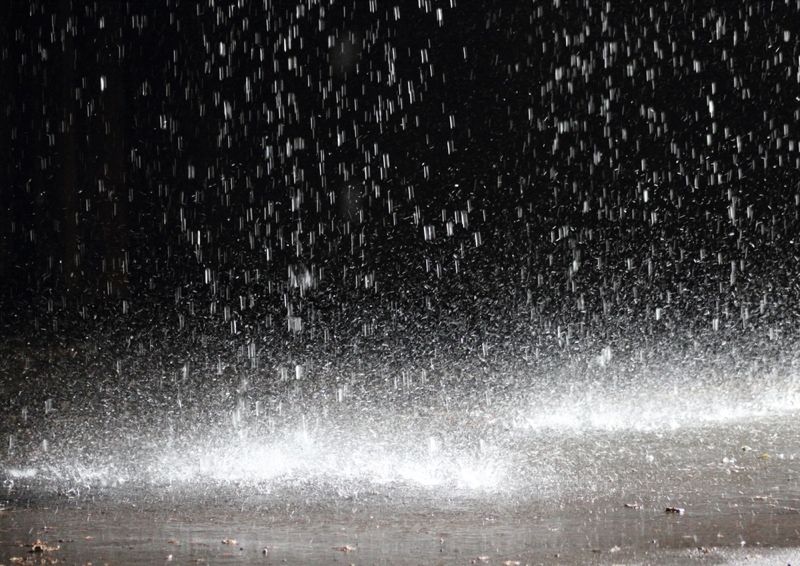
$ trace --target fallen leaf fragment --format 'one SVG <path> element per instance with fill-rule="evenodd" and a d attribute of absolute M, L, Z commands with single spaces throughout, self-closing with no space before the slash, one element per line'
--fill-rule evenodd
<path fill-rule="evenodd" d="M 682 515 L 686 512 L 684 508 L 674 507 L 665 507 L 665 512 L 669 514 L 675 514 Z"/>
<path fill-rule="evenodd" d="M 29 545 L 31 553 L 43 553 L 41 552 L 60 550 L 60 545 L 50 546 L 45 542 L 38 539 L 35 542 Z"/>

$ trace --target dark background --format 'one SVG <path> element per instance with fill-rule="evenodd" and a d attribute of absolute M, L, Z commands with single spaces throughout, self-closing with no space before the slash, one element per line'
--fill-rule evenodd
<path fill-rule="evenodd" d="M 501 1 L 227 2 L 83 2 L 6 2 L 0 13 L 0 312 L 6 392 L 19 405 L 30 392 L 78 382 L 118 383 L 120 376 L 186 375 L 186 366 L 276 374 L 299 363 L 369 371 L 418 365 L 483 370 L 506 363 L 541 364 L 558 357 L 597 355 L 603 346 L 633 352 L 655 342 L 671 349 L 744 347 L 759 357 L 794 340 L 796 328 L 800 139 L 799 3 Z"/>

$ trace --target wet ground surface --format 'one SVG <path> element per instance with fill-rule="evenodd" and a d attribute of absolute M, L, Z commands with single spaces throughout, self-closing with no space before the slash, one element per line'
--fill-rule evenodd
<path fill-rule="evenodd" d="M 70 504 L 6 511 L 2 520 L 4 560 L 56 558 L 63 563 L 105 563 L 151 564 L 172 561 L 178 563 L 345 563 L 374 564 L 567 563 L 684 563 L 689 559 L 711 563 L 724 562 L 734 548 L 753 552 L 797 543 L 800 516 L 777 501 L 763 502 L 745 496 L 712 509 L 700 504 L 689 508 L 683 516 L 669 515 L 646 503 L 643 509 L 627 509 L 610 500 L 566 502 L 564 506 L 523 506 L 514 509 L 488 504 L 438 507 L 428 506 L 397 507 L 371 502 L 324 509 L 289 504 L 281 512 L 241 508 L 236 501 L 214 505 L 139 505 L 104 502 L 80 506 Z M 38 539 L 59 549 L 33 554 L 27 545 Z"/>
<path fill-rule="evenodd" d="M 268 480 L 143 482 L 136 479 L 115 486 L 85 480 L 66 482 L 6 471 L 0 516 L 0 563 L 123 564 L 236 564 L 240 563 L 443 564 L 707 563 L 786 564 L 800 553 L 800 427 L 791 416 L 653 430 L 516 431 L 506 446 L 507 462 L 495 462 L 505 473 L 501 481 L 484 485 L 464 485 L 444 477 L 441 482 L 378 481 L 373 477 L 337 476 L 329 472 L 311 478 L 288 472 Z M 32 546 L 37 540 L 47 544 L 39 553 Z"/>

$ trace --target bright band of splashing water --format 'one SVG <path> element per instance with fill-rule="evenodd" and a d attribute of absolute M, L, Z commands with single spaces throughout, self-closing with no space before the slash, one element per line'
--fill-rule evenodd
<path fill-rule="evenodd" d="M 537 445 L 555 442 L 559 436 L 598 432 L 647 432 L 716 425 L 796 414 L 800 409 L 800 393 L 792 382 L 755 391 L 743 390 L 734 395 L 726 385 L 695 390 L 645 388 L 611 391 L 599 389 L 550 395 L 534 394 L 526 401 L 520 397 L 514 406 L 497 402 L 491 413 L 481 412 L 481 423 L 449 422 L 439 417 L 417 420 L 403 430 L 396 426 L 399 415 L 382 414 L 356 426 L 352 422 L 326 423 L 312 428 L 292 427 L 268 434 L 246 427 L 222 429 L 158 442 L 152 438 L 147 446 L 131 452 L 110 450 L 104 459 L 95 454 L 47 459 L 34 466 L 4 466 L 4 475 L 10 480 L 37 480 L 98 485 L 117 485 L 134 482 L 150 485 L 181 485 L 225 483 L 244 485 L 290 485 L 297 482 L 346 485 L 408 485 L 430 490 L 453 489 L 481 492 L 493 492 L 510 489 L 517 480 L 518 463 L 526 458 L 525 451 L 537 452 Z M 538 470 L 526 469 L 526 474 L 538 474 L 542 483 L 548 474 L 546 460 Z"/>

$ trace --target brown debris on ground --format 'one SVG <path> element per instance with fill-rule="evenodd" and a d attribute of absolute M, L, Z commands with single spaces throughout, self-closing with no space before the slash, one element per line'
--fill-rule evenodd
<path fill-rule="evenodd" d="M 348 553 L 353 551 L 357 548 L 349 545 L 342 545 L 344 546 L 339 546 L 333 547 L 333 549 L 341 552 Z"/>

